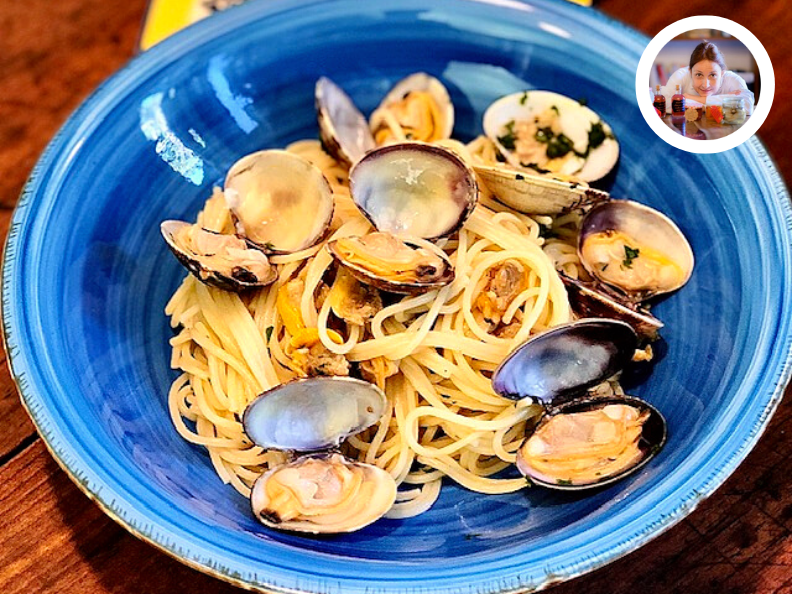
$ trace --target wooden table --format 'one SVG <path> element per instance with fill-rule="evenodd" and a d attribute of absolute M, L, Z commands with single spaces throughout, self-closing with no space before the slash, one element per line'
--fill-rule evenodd
<path fill-rule="evenodd" d="M 0 592 L 120 594 L 232 593 L 240 590 L 184 566 L 130 535 L 107 517 L 77 489 L 49 455 L 21 406 L 5 364 L 0 367 Z M 759 444 L 729 480 L 691 515 L 643 548 L 599 570 L 553 589 L 558 594 L 712 593 L 792 594 L 792 430 L 792 398 L 784 399 Z M 30 0 L 11 2 L 0 3 L 0 237 L 5 238 L 12 211 L 24 182 L 38 155 L 66 117 L 91 90 L 134 55 L 146 0 L 107 1 L 103 0 Z M 792 151 L 788 151 L 792 130 L 792 36 L 788 35 L 788 8 L 786 0 L 750 3 L 733 0 L 691 0 L 675 3 L 645 3 L 637 10 L 634 0 L 601 0 L 600 8 L 652 36 L 679 18 L 704 14 L 720 15 L 739 22 L 758 36 L 769 52 L 778 81 L 772 112 L 759 133 L 786 179 L 792 180 Z"/>
<path fill-rule="evenodd" d="M 662 118 L 664 123 L 674 131 L 683 136 L 699 140 L 713 140 L 727 136 L 737 130 L 750 121 L 750 117 L 747 117 L 744 123 L 739 125 L 733 125 L 719 124 L 707 115 L 703 115 L 696 120 L 688 122 L 684 116 L 675 116 L 668 114 Z"/>

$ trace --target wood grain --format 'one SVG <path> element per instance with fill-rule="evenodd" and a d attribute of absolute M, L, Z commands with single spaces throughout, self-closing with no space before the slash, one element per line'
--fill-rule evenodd
<path fill-rule="evenodd" d="M 67 477 L 48 454 L 21 405 L 0 352 L 0 592 L 118 594 L 202 593 L 223 594 L 240 590 L 186 567 L 128 533 L 103 514 Z M 554 588 L 553 593 L 622 594 L 646 593 L 792 594 L 792 435 L 787 428 L 792 420 L 792 402 L 787 396 L 754 451 L 727 482 L 687 518 L 639 550 L 595 572 Z M 0 137 L 0 238 L 6 235 L 13 205 L 35 160 L 70 112 L 103 80 L 133 56 L 146 1 L 108 2 L 99 0 L 0 2 Z M 792 153 L 787 149 L 792 132 L 792 46 L 786 0 L 752 3 L 734 0 L 688 0 L 683 3 L 636 3 L 632 0 L 601 0 L 599 8 L 652 36 L 677 19 L 702 14 L 720 15 L 743 24 L 762 40 L 773 61 L 777 82 L 774 107 L 759 133 L 786 179 L 792 179 Z"/>

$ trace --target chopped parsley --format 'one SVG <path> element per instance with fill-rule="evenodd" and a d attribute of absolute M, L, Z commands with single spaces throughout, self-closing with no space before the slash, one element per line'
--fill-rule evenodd
<path fill-rule="evenodd" d="M 602 121 L 599 121 L 592 124 L 592 126 L 588 133 L 588 137 L 589 141 L 588 148 L 589 151 L 597 148 L 608 138 L 614 137 L 610 133 L 605 131 Z"/>
<path fill-rule="evenodd" d="M 515 148 L 516 135 L 514 129 L 515 123 L 514 119 L 505 125 L 506 133 L 498 138 L 498 140 L 503 146 L 505 148 L 509 150 L 514 150 Z"/>
<path fill-rule="evenodd" d="M 601 271 L 606 271 L 607 267 L 608 269 L 609 264 L 606 263 L 601 267 Z"/>
<path fill-rule="evenodd" d="M 580 105 L 585 106 L 588 104 L 588 101 L 586 97 L 582 97 L 577 100 Z"/>
<path fill-rule="evenodd" d="M 549 159 L 559 158 L 564 156 L 573 150 L 573 143 L 567 136 L 562 133 L 557 135 L 552 131 L 551 127 L 545 127 L 543 128 L 538 128 L 534 136 L 535 140 L 540 143 L 547 144 L 546 154 Z"/>
<path fill-rule="evenodd" d="M 573 142 L 567 136 L 562 133 L 552 138 L 548 143 L 547 152 L 546 151 L 547 157 L 551 159 L 563 157 L 571 151 L 573 150 Z"/>
<path fill-rule="evenodd" d="M 269 251 L 273 251 L 275 247 L 273 243 L 269 241 L 268 241 L 263 244 L 264 250 Z"/>
<path fill-rule="evenodd" d="M 631 268 L 633 260 L 635 260 L 639 255 L 639 248 L 632 248 L 629 246 L 625 245 L 625 257 L 622 263 L 623 267 L 627 268 Z"/>
<path fill-rule="evenodd" d="M 272 334 L 274 330 L 274 326 L 268 326 L 265 331 L 265 338 L 267 343 L 270 341 Z"/>
<path fill-rule="evenodd" d="M 520 106 L 521 105 L 525 105 L 526 102 L 528 98 L 528 93 L 526 90 L 522 95 L 519 101 Z"/>
<path fill-rule="evenodd" d="M 543 128 L 538 128 L 534 136 L 535 140 L 541 143 L 549 143 L 554 136 L 553 130 L 549 127 L 545 127 Z"/>
<path fill-rule="evenodd" d="M 557 478 L 556 483 L 560 485 L 565 485 L 567 486 L 572 485 L 572 480 L 570 479 L 558 479 Z"/>
<path fill-rule="evenodd" d="M 553 105 L 550 109 L 554 111 L 555 111 L 556 115 L 560 115 L 560 114 L 559 110 L 557 106 Z"/>

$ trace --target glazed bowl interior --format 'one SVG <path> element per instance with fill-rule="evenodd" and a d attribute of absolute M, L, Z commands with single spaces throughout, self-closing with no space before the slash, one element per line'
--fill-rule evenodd
<path fill-rule="evenodd" d="M 505 592 L 542 587 L 596 568 L 640 546 L 691 511 L 737 467 L 763 431 L 788 378 L 790 253 L 787 193 L 758 140 L 720 155 L 693 155 L 669 147 L 643 122 L 633 93 L 635 68 L 647 39 L 592 11 L 557 2 L 381 1 L 288 1 L 253 2 L 198 24 L 139 57 L 99 89 L 71 118 L 41 159 L 20 201 L 4 260 L 4 324 L 11 365 L 25 403 L 54 456 L 87 493 L 127 528 L 192 566 L 238 584 L 282 592 Z M 159 223 L 169 218 L 192 220 L 232 163 L 244 154 L 318 136 L 312 97 L 314 84 L 324 74 L 343 87 L 367 116 L 396 80 L 414 71 L 428 71 L 447 84 L 456 110 L 455 137 L 467 141 L 481 133 L 482 111 L 500 95 L 541 88 L 584 100 L 610 124 L 622 146 L 618 170 L 608 183 L 612 195 L 644 202 L 671 216 L 690 240 L 697 264 L 688 286 L 658 303 L 653 311 L 665 324 L 650 374 L 625 374 L 626 389 L 662 410 L 669 423 L 669 439 L 664 450 L 635 476 L 590 494 L 566 494 L 533 488 L 509 495 L 480 496 L 447 481 L 438 502 L 424 515 L 404 520 L 384 520 L 351 535 L 312 537 L 267 530 L 253 519 L 246 500 L 218 479 L 205 452 L 180 438 L 170 422 L 166 394 L 177 373 L 169 368 L 171 329 L 163 309 L 185 273 L 160 238 Z"/>

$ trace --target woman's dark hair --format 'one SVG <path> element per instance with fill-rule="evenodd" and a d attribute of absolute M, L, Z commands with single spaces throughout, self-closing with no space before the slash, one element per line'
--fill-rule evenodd
<path fill-rule="evenodd" d="M 691 70 L 695 64 L 703 60 L 707 60 L 719 64 L 722 70 L 726 71 L 725 61 L 718 47 L 713 43 L 706 40 L 699 43 L 691 54 L 689 66 Z"/>

